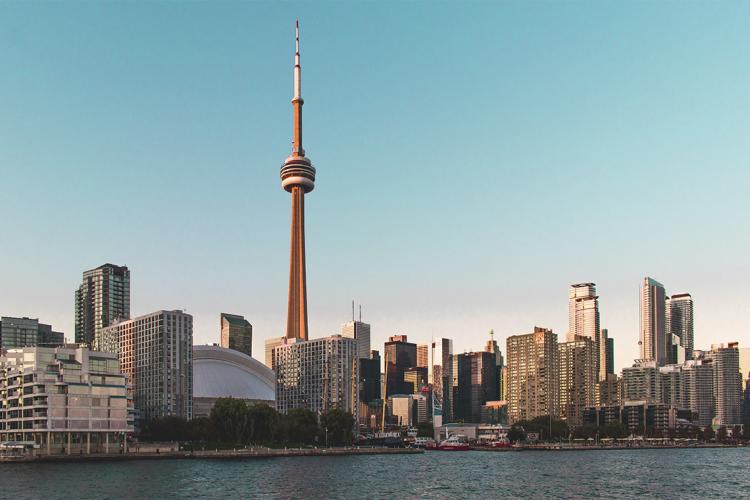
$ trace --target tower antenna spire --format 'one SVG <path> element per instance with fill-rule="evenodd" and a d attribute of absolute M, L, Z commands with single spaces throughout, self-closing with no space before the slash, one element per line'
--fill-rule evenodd
<path fill-rule="evenodd" d="M 295 44 L 294 85 L 294 95 L 292 101 L 294 108 L 294 119 L 293 150 L 292 154 L 295 156 L 304 156 L 305 154 L 302 144 L 302 106 L 304 102 L 301 95 L 301 67 L 299 41 L 299 22 L 297 19 L 296 24 L 295 35 L 296 39 Z"/>

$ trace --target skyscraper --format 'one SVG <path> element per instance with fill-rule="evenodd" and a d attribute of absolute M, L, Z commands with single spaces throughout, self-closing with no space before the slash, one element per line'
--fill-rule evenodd
<path fill-rule="evenodd" d="M 221 313 L 220 317 L 221 329 L 221 347 L 236 350 L 252 357 L 252 326 L 243 316 L 225 313 Z"/>
<path fill-rule="evenodd" d="M 427 344 L 417 344 L 417 351 L 416 366 L 422 368 L 428 368 L 429 360 L 429 354 L 430 346 Z"/>
<path fill-rule="evenodd" d="M 498 397 L 498 383 L 495 354 L 487 351 L 454 354 L 453 366 L 454 370 L 453 385 L 454 406 L 453 410 L 455 418 L 465 422 L 480 423 L 482 406 L 488 401 L 496 401 Z"/>
<path fill-rule="evenodd" d="M 602 330 L 603 333 L 602 338 L 606 340 L 605 369 L 606 374 L 615 374 L 614 365 L 614 338 L 609 337 L 607 328 Z"/>
<path fill-rule="evenodd" d="M 96 338 L 101 329 L 117 321 L 125 320 L 130 318 L 130 274 L 127 266 L 118 266 L 111 264 L 105 264 L 96 268 L 83 272 L 83 282 L 75 292 L 75 343 L 84 343 L 98 349 Z"/>
<path fill-rule="evenodd" d="M 575 341 L 579 337 L 586 337 L 593 341 L 598 354 L 596 360 L 596 370 L 598 380 L 606 379 L 606 343 L 602 341 L 600 329 L 600 316 L 598 300 L 596 293 L 596 287 L 594 283 L 580 283 L 571 285 L 569 292 L 569 328 L 567 336 L 567 342 Z"/>
<path fill-rule="evenodd" d="M 656 361 L 658 367 L 668 363 L 671 340 L 671 336 L 666 333 L 666 295 L 664 285 L 651 278 L 645 277 L 642 284 L 640 294 L 640 359 Z"/>
<path fill-rule="evenodd" d="M 284 336 L 280 337 L 275 337 L 265 340 L 264 344 L 265 352 L 265 363 L 268 368 L 274 369 L 274 364 L 273 349 L 283 344 L 287 337 Z"/>
<path fill-rule="evenodd" d="M 521 420 L 550 415 L 556 418 L 559 414 L 558 354 L 557 343 L 557 335 L 549 329 L 535 327 L 533 333 L 508 337 L 506 353 L 507 357 L 507 376 L 506 385 L 509 423 Z"/>
<path fill-rule="evenodd" d="M 494 330 L 490 329 L 490 338 L 485 345 L 485 351 L 493 354 L 495 361 L 495 368 L 497 384 L 497 390 L 496 399 L 502 399 L 502 395 L 504 394 L 504 382 L 503 378 L 504 358 L 500 349 L 497 343 L 494 339 Z"/>
<path fill-rule="evenodd" d="M 679 340 L 679 346 L 685 349 L 685 359 L 691 359 L 694 346 L 694 321 L 693 317 L 694 305 L 691 295 L 686 293 L 672 295 L 667 301 L 666 321 L 668 337 L 676 336 Z M 681 362 L 677 359 L 673 359 L 673 362 Z"/>
<path fill-rule="evenodd" d="M 286 337 L 307 340 L 308 336 L 308 320 L 306 282 L 304 211 L 304 194 L 313 191 L 316 171 L 311 162 L 306 156 L 302 143 L 302 108 L 304 101 L 301 96 L 301 73 L 299 43 L 299 28 L 297 22 L 294 74 L 294 95 L 292 101 L 294 112 L 293 141 L 292 153 L 285 161 L 280 172 L 282 187 L 291 194 L 292 204 L 290 270 L 289 281 L 287 328 Z"/>
<path fill-rule="evenodd" d="M 442 423 L 450 422 L 452 417 L 450 410 L 451 406 L 451 382 L 453 370 L 453 356 L 452 339 L 440 338 L 433 341 L 431 345 L 431 358 L 428 368 L 428 381 L 432 384 L 433 390 L 433 421 L 434 425 L 438 426 Z M 440 417 L 441 423 L 438 423 L 435 414 Z"/>
<path fill-rule="evenodd" d="M 705 359 L 710 360 L 713 368 L 713 390 L 715 398 L 716 418 L 718 425 L 735 425 L 741 423 L 742 379 L 739 367 L 739 352 L 737 343 L 730 343 L 726 346 L 723 344 L 713 345 L 710 351 L 705 352 Z"/>
<path fill-rule="evenodd" d="M 5 349 L 39 346 L 62 346 L 64 343 L 64 333 L 52 331 L 51 325 L 39 323 L 38 319 L 25 318 L 2 317 L 0 320 L 0 348 Z"/>
<path fill-rule="evenodd" d="M 416 367 L 416 345 L 407 341 L 407 335 L 397 335 L 389 338 L 389 341 L 384 344 L 385 367 L 386 373 L 385 377 L 386 389 L 385 398 L 395 394 L 408 394 L 412 392 L 413 386 L 404 381 L 404 374 L 408 368 Z"/>
<path fill-rule="evenodd" d="M 348 338 L 352 338 L 357 341 L 358 349 L 358 355 L 359 359 L 369 359 L 371 352 L 371 325 L 360 321 L 353 320 L 341 326 L 341 335 Z"/>
<path fill-rule="evenodd" d="M 134 319 L 116 323 L 101 330 L 101 341 L 103 350 L 119 353 L 123 372 L 127 374 L 132 389 L 134 405 L 141 420 L 146 421 L 156 417 L 171 415 L 191 420 L 193 409 L 193 368 L 192 355 L 193 333 L 193 317 L 179 310 L 168 311 L 161 310 Z"/>
<path fill-rule="evenodd" d="M 593 340 L 587 337 L 578 336 L 576 340 L 558 344 L 559 374 L 560 416 L 571 425 L 580 425 L 584 408 L 595 405 L 598 387 L 597 360 L 599 353 Z"/>

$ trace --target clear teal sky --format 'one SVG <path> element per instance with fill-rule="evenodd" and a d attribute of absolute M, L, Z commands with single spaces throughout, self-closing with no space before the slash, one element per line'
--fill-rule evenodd
<path fill-rule="evenodd" d="M 284 332 L 288 265 L 290 200 L 277 179 L 280 165 L 290 150 L 294 18 L 301 19 L 305 110 L 305 146 L 319 173 L 316 188 L 307 199 L 307 245 L 311 336 L 332 334 L 349 318 L 352 297 L 363 303 L 364 319 L 372 323 L 376 346 L 397 331 L 419 342 L 434 336 L 452 337 L 457 352 L 481 348 L 491 327 L 500 339 L 546 325 L 563 337 L 567 328 L 567 286 L 588 280 L 598 284 L 603 323 L 615 338 L 618 370 L 637 356 L 638 284 L 645 274 L 664 282 L 668 293 L 691 292 L 696 302 L 696 346 L 736 340 L 750 346 L 748 191 L 750 187 L 750 6 L 747 2 L 291 3 L 0 3 L 0 314 L 38 316 L 73 336 L 73 293 L 84 270 L 109 261 L 131 267 L 133 315 L 164 308 L 182 308 L 195 315 L 195 343 L 218 342 L 219 312 L 243 313 L 255 326 L 255 353 L 262 358 L 262 340 Z"/>

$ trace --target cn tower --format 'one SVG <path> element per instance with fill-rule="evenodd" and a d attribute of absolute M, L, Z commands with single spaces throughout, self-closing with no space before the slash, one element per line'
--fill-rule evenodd
<path fill-rule="evenodd" d="M 299 43 L 299 24 L 297 20 L 296 29 L 296 43 L 294 73 L 294 95 L 292 101 L 294 115 L 292 154 L 285 160 L 280 172 L 282 187 L 291 194 L 292 208 L 291 231 L 291 246 L 288 303 L 288 312 L 286 338 L 308 340 L 308 327 L 305 250 L 304 211 L 304 194 L 313 190 L 316 171 L 311 162 L 306 156 L 302 143 L 302 108 L 304 101 L 301 96 L 301 73 Z"/>

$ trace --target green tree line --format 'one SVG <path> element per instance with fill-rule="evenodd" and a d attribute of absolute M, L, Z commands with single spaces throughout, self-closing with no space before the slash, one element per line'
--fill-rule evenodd
<path fill-rule="evenodd" d="M 176 441 L 190 443 L 194 446 L 214 446 L 231 447 L 251 445 L 272 446 L 345 446 L 353 443 L 355 422 L 351 413 L 335 408 L 320 415 L 305 409 L 290 410 L 287 414 L 282 414 L 265 404 L 248 405 L 242 400 L 231 398 L 219 398 L 213 408 L 209 417 L 196 418 L 190 421 L 178 417 L 170 416 L 153 419 L 145 424 L 140 437 L 148 441 Z"/>

